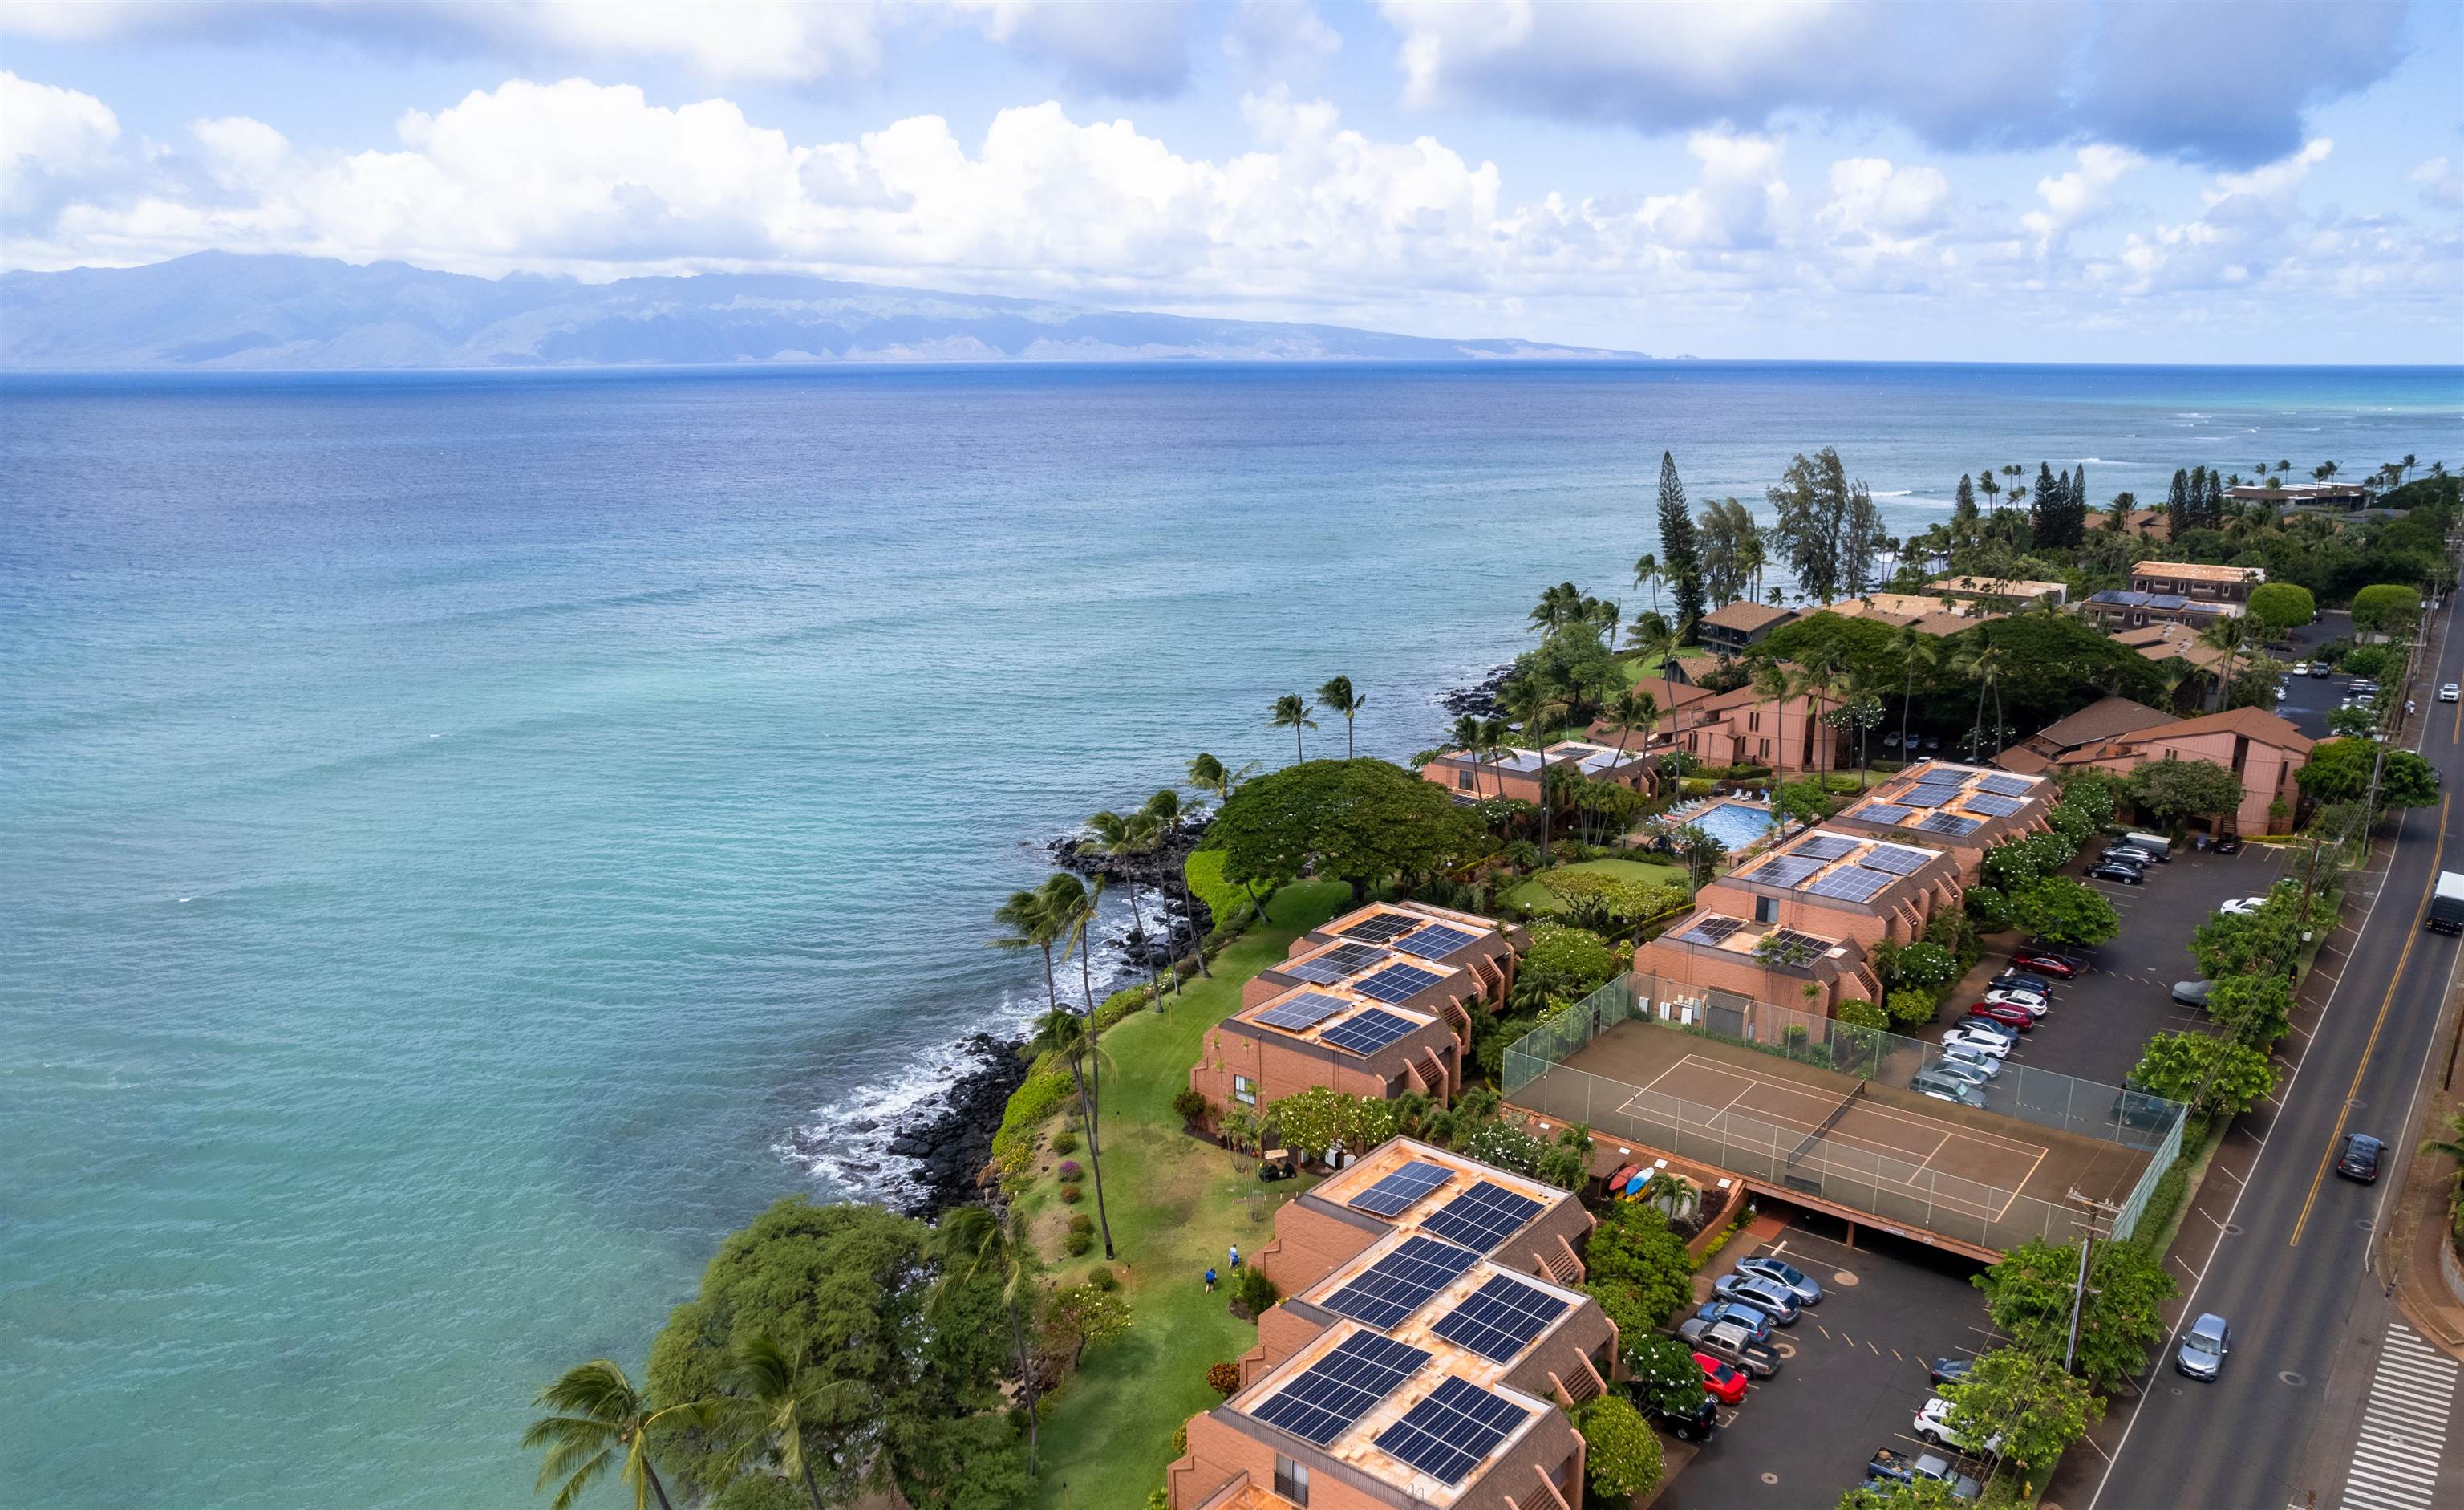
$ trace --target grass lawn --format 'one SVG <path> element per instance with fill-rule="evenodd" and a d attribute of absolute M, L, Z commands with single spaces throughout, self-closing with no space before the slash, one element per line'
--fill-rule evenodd
<path fill-rule="evenodd" d="M 1661 676 L 1664 657 L 1628 655 L 1619 656 L 1619 667 L 1629 687 L 1636 685 L 1644 677 Z"/>
<path fill-rule="evenodd" d="M 1685 872 L 1682 867 L 1648 858 L 1607 857 L 1555 866 L 1551 870 L 1599 872 L 1619 879 L 1663 884 L 1685 884 Z M 1560 911 L 1559 899 L 1534 877 L 1526 880 L 1507 894 L 1506 899 L 1536 910 Z"/>
<path fill-rule="evenodd" d="M 1228 1243 L 1252 1254 L 1272 1236 L 1272 1210 L 1314 1182 L 1308 1176 L 1268 1186 L 1237 1173 L 1227 1152 L 1187 1136 L 1169 1102 L 1187 1084 L 1206 1030 L 1239 1007 L 1241 983 L 1284 956 L 1293 937 L 1349 906 L 1349 890 L 1339 883 L 1299 883 L 1274 897 L 1267 922 L 1255 925 L 1213 962 L 1214 977 L 1169 1000 L 1165 1012 L 1139 1011 L 1104 1035 L 1104 1177 L 1119 1275 L 1133 1316 L 1129 1333 L 1086 1354 L 1079 1372 L 1058 1394 L 1043 1429 L 1039 1505 L 1136 1509 L 1163 1480 L 1175 1428 L 1220 1399 L 1203 1379 L 1208 1365 L 1236 1358 L 1256 1343 L 1256 1327 L 1228 1314 L 1225 1292 L 1204 1293 L 1202 1271 L 1224 1268 Z M 1058 1262 L 1051 1277 L 1072 1283 L 1102 1258 L 1100 1246 L 1089 1258 Z M 1020 1204 L 1030 1211 L 1051 1200 L 1052 1184 L 1042 1180 Z"/>

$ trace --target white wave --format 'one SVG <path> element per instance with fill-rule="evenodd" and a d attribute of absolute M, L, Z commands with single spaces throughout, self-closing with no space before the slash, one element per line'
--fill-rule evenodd
<path fill-rule="evenodd" d="M 1886 498 L 1901 498 L 1909 497 L 1913 490 L 1869 490 L 1870 496 L 1878 499 Z"/>

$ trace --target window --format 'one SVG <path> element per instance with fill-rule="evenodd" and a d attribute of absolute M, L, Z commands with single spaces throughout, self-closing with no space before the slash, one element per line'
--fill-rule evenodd
<path fill-rule="evenodd" d="M 1244 1104 L 1255 1105 L 1258 1099 L 1256 1082 L 1248 1077 L 1236 1074 L 1234 1077 L 1234 1099 Z"/>
<path fill-rule="evenodd" d="M 1277 1454 L 1274 1460 L 1274 1493 L 1297 1505 L 1308 1506 L 1309 1476 L 1306 1467 Z"/>
<path fill-rule="evenodd" d="M 1458 771 L 1457 777 L 1458 787 L 1462 788 L 1476 788 L 1477 774 L 1473 771 Z"/>
<path fill-rule="evenodd" d="M 1759 897 L 1755 899 L 1754 921 L 1758 922 L 1772 922 L 1777 921 L 1777 903 L 1774 898 Z"/>
<path fill-rule="evenodd" d="M 1749 719 L 1749 733 L 1758 732 L 1760 728 L 1760 713 L 1750 713 Z"/>
<path fill-rule="evenodd" d="M 1759 755 L 1767 760 L 1770 756 L 1771 749 L 1771 742 L 1767 738 L 1759 741 Z"/>

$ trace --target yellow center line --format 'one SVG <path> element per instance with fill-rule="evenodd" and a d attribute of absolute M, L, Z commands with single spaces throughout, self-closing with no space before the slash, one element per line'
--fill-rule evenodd
<path fill-rule="evenodd" d="M 2443 853 L 2448 812 L 2453 794 L 2441 797 L 2439 835 L 2425 889 L 2381 1006 L 2310 1188 L 2287 1244 L 2298 1247 L 2309 1215 L 2345 1129 L 2350 1110 L 2392 1004 L 2393 995 L 2402 982 L 2411 947 L 2417 939 L 2430 896 L 2438 879 Z"/>

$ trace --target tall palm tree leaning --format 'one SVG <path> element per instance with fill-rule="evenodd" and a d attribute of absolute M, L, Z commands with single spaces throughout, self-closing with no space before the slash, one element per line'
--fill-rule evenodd
<path fill-rule="evenodd" d="M 1618 765 L 1622 765 L 1630 735 L 1640 731 L 1647 750 L 1652 733 L 1659 722 L 1660 712 L 1657 700 L 1651 694 L 1629 688 L 1616 696 L 1606 710 L 1606 722 L 1618 733 Z"/>
<path fill-rule="evenodd" d="M 2005 654 L 1980 636 L 1978 643 L 1960 654 L 1955 669 L 1979 681 L 1979 695 L 1969 754 L 1971 761 L 1984 760 L 1982 717 L 1988 690 L 1992 693 L 1996 716 L 1996 746 L 1998 751 L 2003 714 L 1998 683 Z"/>
<path fill-rule="evenodd" d="M 1295 738 L 1296 763 L 1306 760 L 1302 731 L 1318 726 L 1308 716 L 1313 710 L 1299 695 L 1285 695 L 1275 701 L 1269 722 L 1270 728 L 1291 727 Z"/>
<path fill-rule="evenodd" d="M 1064 924 L 1053 915 L 1044 893 L 1018 889 L 995 909 L 994 921 L 1009 931 L 987 941 L 987 946 L 1011 951 L 1041 950 L 1047 988 L 1048 1008 L 1059 1006 L 1054 970 L 1054 948 L 1064 930 Z"/>
<path fill-rule="evenodd" d="M 943 1274 L 934 1288 L 932 1309 L 937 1313 L 947 1309 L 947 1299 L 960 1286 L 985 1275 L 999 1278 L 1012 1339 L 1029 1436 L 1029 1477 L 1039 1475 L 1036 1388 L 1023 1331 L 1023 1302 L 1033 1281 L 1033 1272 L 1022 1224 L 1013 1213 L 1007 1224 L 983 1206 L 967 1205 L 956 1208 L 943 1218 L 935 1236 L 944 1258 Z"/>
<path fill-rule="evenodd" d="M 2226 652 L 2216 711 L 2223 712 L 2230 708 L 2233 690 L 2233 660 L 2249 639 L 2249 626 L 2246 619 L 2238 615 L 2221 616 L 2199 632 L 2201 640 L 2210 646 Z"/>
<path fill-rule="evenodd" d="M 1086 1013 L 1091 1022 L 1099 1005 L 1091 985 L 1091 938 L 1107 878 L 1099 872 L 1087 883 L 1077 877 L 1066 872 L 1053 874 L 1038 891 L 1059 930 L 1063 956 L 1075 953 L 1079 962 Z M 1100 1109 L 1100 1077 L 1090 1078 L 1090 1102 Z"/>
<path fill-rule="evenodd" d="M 1551 812 L 1544 738 L 1556 720 L 1565 717 L 1570 704 L 1566 695 L 1543 685 L 1536 677 L 1527 677 L 1514 684 L 1506 702 L 1507 710 L 1521 722 L 1525 735 L 1534 743 L 1542 812 L 1540 842 L 1542 869 L 1548 868 Z"/>
<path fill-rule="evenodd" d="M 1757 696 L 1772 705 L 1771 728 L 1777 734 L 1786 700 L 1806 691 L 1806 683 L 1786 665 L 1775 659 L 1763 658 L 1750 671 L 1749 681 Z M 1776 780 L 1781 763 L 1773 761 L 1773 775 Z"/>
<path fill-rule="evenodd" d="M 1190 762 L 1187 770 L 1187 778 L 1191 785 L 1214 793 L 1219 809 L 1227 802 L 1235 789 L 1259 768 L 1259 763 L 1252 761 L 1237 770 L 1228 769 L 1215 755 L 1202 752 Z"/>
<path fill-rule="evenodd" d="M 1116 1257 L 1110 1229 L 1101 1171 L 1101 1142 L 1094 1104 L 1089 1094 L 1086 1070 L 1087 1060 L 1101 1057 L 1100 1044 L 1090 1031 L 1089 1020 L 1066 1009 L 1056 1008 L 1040 1021 L 1029 1046 L 1040 1052 L 1052 1052 L 1068 1065 L 1079 1098 L 1090 1170 L 1096 1193 L 1098 1223 L 1108 1263 Z"/>
<path fill-rule="evenodd" d="M 1357 714 L 1365 708 L 1368 697 L 1356 693 L 1348 676 L 1336 676 L 1322 685 L 1317 692 L 1320 707 L 1341 715 L 1346 722 L 1347 760 L 1353 758 L 1353 723 Z"/>
<path fill-rule="evenodd" d="M 1165 788 L 1158 790 L 1142 809 L 1142 814 L 1152 818 L 1156 826 L 1159 844 L 1173 837 L 1184 817 L 1195 817 L 1199 811 L 1193 806 L 1185 808 L 1177 788 Z M 1203 935 L 1197 922 L 1192 895 L 1187 884 L 1185 867 L 1172 867 L 1175 888 L 1178 893 L 1192 930 L 1193 950 L 1201 974 L 1212 978 L 1205 957 Z"/>
<path fill-rule="evenodd" d="M 1463 751 L 1473 762 L 1473 791 L 1476 801 L 1481 795 L 1479 781 L 1479 768 L 1485 756 L 1483 721 L 1474 714 L 1458 715 L 1448 732 L 1448 740 L 1453 746 Z"/>
<path fill-rule="evenodd" d="M 1652 594 L 1653 612 L 1659 611 L 1660 604 L 1658 587 L 1662 578 L 1662 573 L 1655 555 L 1651 553 L 1645 553 L 1637 559 L 1634 565 L 1635 585 L 1639 588 L 1648 588 Z"/>
<path fill-rule="evenodd" d="M 1903 762 L 1908 754 L 1908 734 L 1915 675 L 1921 664 L 1929 674 L 1938 659 L 1940 641 L 1911 626 L 1903 626 L 1894 632 L 1889 649 L 1903 660 L 1903 696 L 1900 748 Z"/>
<path fill-rule="evenodd" d="M 1153 816 L 1143 813 L 1125 816 L 1108 810 L 1091 816 L 1087 822 L 1094 844 L 1104 855 L 1118 862 L 1128 890 L 1138 938 L 1146 938 L 1137 880 L 1133 868 L 1137 858 L 1153 847 L 1156 827 Z M 1163 1010 L 1160 976 L 1155 967 L 1152 950 L 1146 954 L 1150 976 L 1151 998 L 1157 1012 Z"/>
<path fill-rule="evenodd" d="M 735 1348 L 724 1393 L 703 1404 L 707 1418 L 731 1444 L 721 1460 L 736 1474 L 761 1457 L 774 1459 L 784 1477 L 803 1482 L 815 1510 L 826 1510 L 804 1442 L 805 1432 L 835 1404 L 868 1392 L 858 1381 L 827 1378 L 810 1363 L 804 1345 L 789 1350 L 767 1336 L 758 1334 L 743 1339 Z"/>
<path fill-rule="evenodd" d="M 525 1450 L 545 1449 L 537 1489 L 561 1479 L 552 1510 L 566 1510 L 622 1456 L 619 1480 L 632 1490 L 636 1510 L 646 1510 L 653 1495 L 663 1510 L 673 1510 L 648 1454 L 648 1432 L 663 1415 L 698 1410 L 697 1404 L 652 1411 L 617 1363 L 602 1358 L 575 1366 L 539 1393 L 534 1405 L 554 1413 L 540 1417 L 528 1428 L 520 1442 Z"/>

